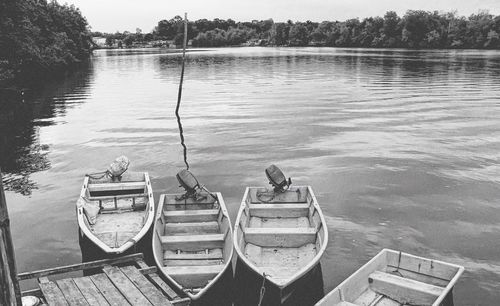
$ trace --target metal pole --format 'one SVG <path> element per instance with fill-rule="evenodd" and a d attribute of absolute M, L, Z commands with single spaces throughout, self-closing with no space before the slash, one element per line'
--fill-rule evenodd
<path fill-rule="evenodd" d="M 0 305 L 17 306 L 22 306 L 21 297 L 21 293 L 17 276 L 14 249 L 10 229 L 10 224 L 3 186 L 2 180 L 1 169 L 0 170 Z"/>

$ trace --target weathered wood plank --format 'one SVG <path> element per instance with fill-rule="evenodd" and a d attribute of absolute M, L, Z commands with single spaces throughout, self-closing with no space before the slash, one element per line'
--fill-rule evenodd
<path fill-rule="evenodd" d="M 288 218 L 307 217 L 309 213 L 309 204 L 304 204 L 300 203 L 300 204 L 249 204 L 250 216 L 254 217 L 275 218 Z"/>
<path fill-rule="evenodd" d="M 203 259 L 201 260 L 216 259 L 221 259 L 223 258 L 222 249 L 212 249 L 208 254 L 204 252 L 205 253 L 182 253 L 178 254 L 168 250 L 164 252 L 164 259 L 167 260 L 198 260 Z"/>
<path fill-rule="evenodd" d="M 207 194 L 207 197 L 197 200 L 190 198 L 182 200 L 177 200 L 176 197 L 181 196 L 183 195 L 181 194 L 165 194 L 164 199 L 164 205 L 194 205 L 207 204 L 211 204 L 215 203 L 215 201 L 211 196 Z"/>
<path fill-rule="evenodd" d="M 271 190 L 267 190 L 266 188 L 250 188 L 249 193 L 250 202 L 253 203 L 306 203 L 308 194 L 307 187 L 292 187 L 291 189 L 286 191 L 282 193 L 275 193 Z"/>
<path fill-rule="evenodd" d="M 136 198 L 145 198 L 149 196 L 147 194 L 139 193 L 134 193 L 132 194 L 114 195 L 108 196 L 110 195 L 102 196 L 90 196 L 89 199 L 93 201 L 94 200 L 114 200 L 115 198 L 118 199 L 124 199 L 131 198 L 129 199 Z"/>
<path fill-rule="evenodd" d="M 72 279 L 63 279 L 59 280 L 56 280 L 56 283 L 61 290 L 67 301 L 70 305 L 81 306 L 89 306 L 89 304 L 76 285 L 73 281 Z"/>
<path fill-rule="evenodd" d="M 179 298 L 178 294 L 168 285 L 156 274 L 150 274 L 146 276 L 152 283 L 156 285 L 156 287 L 163 291 L 170 299 L 174 299 Z M 148 267 L 144 261 L 142 260 L 138 260 L 137 262 L 140 268 L 144 268 L 143 269 Z"/>
<path fill-rule="evenodd" d="M 165 249 L 174 250 L 193 251 L 197 251 L 206 249 L 221 248 L 224 246 L 224 234 L 209 234 L 205 235 L 193 235 L 171 236 L 164 236 L 160 237 L 162 244 Z"/>
<path fill-rule="evenodd" d="M 113 284 L 106 275 L 101 273 L 102 274 L 97 274 L 90 276 L 91 280 L 100 291 L 107 301 L 111 306 L 115 306 L 130 305 L 130 303 L 124 298 L 120 292 Z"/>
<path fill-rule="evenodd" d="M 168 299 L 152 284 L 133 266 L 126 266 L 119 269 L 136 285 L 136 286 L 151 303 L 155 306 L 160 306 L 165 305 L 167 306 L 172 305 Z"/>
<path fill-rule="evenodd" d="M 89 183 L 88 188 L 90 192 L 106 191 L 115 190 L 130 190 L 143 189 L 147 186 L 145 182 L 121 182 L 119 183 L 98 183 L 90 184 Z"/>
<path fill-rule="evenodd" d="M 57 285 L 53 282 L 43 278 L 39 280 L 39 286 L 47 302 L 50 306 L 64 306 L 69 305 L 65 298 L 65 297 Z"/>
<path fill-rule="evenodd" d="M 104 272 L 116 287 L 126 298 L 133 306 L 147 306 L 152 305 L 144 296 L 141 292 L 125 275 L 118 267 L 107 266 L 103 268 Z"/>
<path fill-rule="evenodd" d="M 78 264 L 69 265 L 56 268 L 47 269 L 30 272 L 21 273 L 17 276 L 19 280 L 25 280 L 40 277 L 47 276 L 75 271 L 82 270 L 92 269 L 100 267 L 104 265 L 110 265 L 129 262 L 138 260 L 143 259 L 143 254 L 130 254 L 132 255 L 127 255 L 113 259 L 107 259 Z"/>
<path fill-rule="evenodd" d="M 164 215 L 166 219 L 167 223 L 170 222 L 176 223 L 183 222 L 201 222 L 216 221 L 219 213 L 219 209 L 203 209 L 199 210 L 190 210 L 168 211 L 164 211 Z"/>
<path fill-rule="evenodd" d="M 79 278 L 73 278 L 74 282 L 88 303 L 93 306 L 109 306 L 109 304 L 99 290 L 94 284 L 90 278 L 91 277 L 81 277 Z"/>
<path fill-rule="evenodd" d="M 219 226 L 218 222 L 214 221 L 208 222 L 198 222 L 176 223 L 165 223 L 165 235 L 180 234 L 191 234 L 214 233 L 219 233 Z"/>
<path fill-rule="evenodd" d="M 385 296 L 386 296 L 403 304 L 420 305 L 431 305 L 443 291 L 444 288 L 416 281 L 408 279 L 391 274 L 376 271 L 370 274 L 368 282 L 370 283 L 370 288 L 374 291 Z"/>
<path fill-rule="evenodd" d="M 189 306 L 191 303 L 191 299 L 187 298 L 180 298 L 173 300 L 172 303 L 175 306 Z"/>
<path fill-rule="evenodd" d="M 446 280 L 451 280 L 455 276 L 459 269 L 459 267 L 457 266 L 442 262 L 425 258 L 415 256 L 410 254 L 404 253 L 399 254 L 399 252 L 393 251 L 387 251 L 387 265 L 396 268 L 401 268 L 410 271 L 429 276 Z"/>
<path fill-rule="evenodd" d="M 244 232 L 245 242 L 264 247 L 299 247 L 305 244 L 315 242 L 317 234 L 315 228 L 246 228 Z"/>

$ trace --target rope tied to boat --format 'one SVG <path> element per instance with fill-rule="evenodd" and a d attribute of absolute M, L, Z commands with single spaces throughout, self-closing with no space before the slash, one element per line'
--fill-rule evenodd
<path fill-rule="evenodd" d="M 264 272 L 262 275 L 263 279 L 262 284 L 260 289 L 260 293 L 258 306 L 261 306 L 265 293 L 265 285 L 266 275 Z"/>

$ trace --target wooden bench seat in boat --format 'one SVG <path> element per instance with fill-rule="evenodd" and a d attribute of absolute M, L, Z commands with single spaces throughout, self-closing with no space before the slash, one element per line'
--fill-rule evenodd
<path fill-rule="evenodd" d="M 244 229 L 245 242 L 264 247 L 284 247 L 297 248 L 309 243 L 314 243 L 316 240 L 317 230 L 313 228 L 255 228 L 249 227 Z"/>
<path fill-rule="evenodd" d="M 205 250 L 203 249 L 222 248 L 224 243 L 225 234 L 206 234 L 204 235 L 190 235 L 168 236 L 162 236 L 161 239 L 162 246 L 166 249 L 173 250 L 194 251 Z"/>
<path fill-rule="evenodd" d="M 430 305 L 440 296 L 444 289 L 445 288 L 433 285 L 398 276 L 393 274 L 376 271 L 369 275 L 368 281 L 372 290 L 378 293 L 398 301 L 407 301 L 417 305 Z"/>
<path fill-rule="evenodd" d="M 275 218 L 279 216 L 280 218 L 301 217 L 307 217 L 309 212 L 310 205 L 306 203 L 294 203 L 292 204 L 249 204 L 250 214 L 254 217 L 268 217 Z"/>
<path fill-rule="evenodd" d="M 206 222 L 196 222 L 174 223 L 165 223 L 165 235 L 188 235 L 195 234 L 214 233 L 218 233 L 220 231 L 218 222 L 214 221 L 210 221 Z"/>
<path fill-rule="evenodd" d="M 224 262 L 222 249 L 212 249 L 193 253 L 184 253 L 186 252 L 178 253 L 168 250 L 164 251 L 164 264 L 167 266 L 173 265 L 174 266 L 187 266 L 191 265 L 193 266 L 210 265 L 214 265 L 223 264 Z"/>
<path fill-rule="evenodd" d="M 144 182 L 131 182 L 109 183 L 95 183 L 91 185 L 89 185 L 89 192 L 93 193 L 94 192 L 101 192 L 105 191 L 107 192 L 111 190 L 116 191 L 140 190 L 144 190 L 145 186 Z"/>
<path fill-rule="evenodd" d="M 199 222 L 216 221 L 219 214 L 219 209 L 201 209 L 199 210 L 180 210 L 164 211 L 164 215 L 166 219 L 166 222 L 174 222 L 178 223 L 183 222 Z"/>
<path fill-rule="evenodd" d="M 310 221 L 308 217 L 283 218 L 270 218 L 256 217 L 250 216 L 249 227 L 254 228 L 304 228 L 311 227 Z"/>

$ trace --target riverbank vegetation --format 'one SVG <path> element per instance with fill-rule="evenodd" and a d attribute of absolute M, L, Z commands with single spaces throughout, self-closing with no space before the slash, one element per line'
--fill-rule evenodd
<path fill-rule="evenodd" d="M 0 62 L 0 84 L 15 79 L 25 81 L 62 73 L 84 60 L 90 55 L 92 44 L 87 22 L 79 10 L 72 5 L 60 5 L 56 1 L 36 0 L 0 1 Z"/>
<path fill-rule="evenodd" d="M 441 13 L 436 11 L 432 12 L 417 10 L 411 10 L 401 17 L 395 12 L 389 11 L 382 17 L 370 17 L 361 20 L 357 18 L 344 21 L 302 22 L 275 22 L 271 19 L 258 21 L 244 22 L 236 22 L 230 19 L 226 20 L 220 19 L 209 20 L 203 19 L 189 22 L 188 29 L 189 37 L 194 47 L 214 47 L 247 45 L 302 46 L 357 47 L 384 48 L 439 48 L 446 49 L 453 48 L 500 49 L 500 16 L 495 16 L 485 11 L 481 11 L 468 17 L 458 16 L 456 12 Z M 157 26 L 151 33 L 143 34 L 139 31 L 135 33 L 100 34 L 106 38 L 106 42 L 110 47 L 118 41 L 125 46 L 131 46 L 137 44 L 161 45 L 162 41 L 177 45 L 181 45 L 183 32 L 183 20 L 179 15 L 171 19 L 159 21 Z"/>

